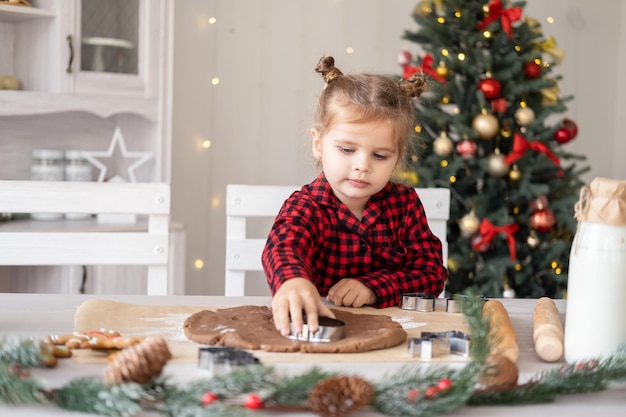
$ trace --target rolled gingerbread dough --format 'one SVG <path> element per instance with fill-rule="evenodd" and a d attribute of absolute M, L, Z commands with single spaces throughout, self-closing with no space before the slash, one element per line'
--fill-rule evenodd
<path fill-rule="evenodd" d="M 394 347 L 405 341 L 408 335 L 399 323 L 395 322 L 388 315 L 358 314 L 333 309 L 336 318 L 346 323 L 346 335 L 342 340 L 333 342 L 306 342 L 289 339 L 280 335 L 274 326 L 270 307 L 246 305 L 237 307 L 220 309 L 215 311 L 207 310 L 200 311 L 187 318 L 184 323 L 184 334 L 192 341 L 207 345 L 220 345 L 238 348 L 271 352 L 339 353 L 354 353 Z"/>

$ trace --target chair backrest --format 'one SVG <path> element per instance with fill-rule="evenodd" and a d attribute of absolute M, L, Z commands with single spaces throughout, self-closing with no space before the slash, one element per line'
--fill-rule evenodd
<path fill-rule="evenodd" d="M 0 265 L 146 265 L 148 269 L 147 294 L 152 295 L 164 295 L 168 293 L 168 282 L 167 278 L 170 200 L 170 186 L 165 183 L 68 182 L 0 180 L 0 213 L 86 213 L 105 216 L 126 215 L 147 216 L 147 228 L 118 228 L 93 226 L 89 229 L 78 231 L 74 228 L 50 227 L 51 222 L 41 221 L 30 221 L 25 223 L 24 228 L 12 227 L 6 231 L 0 226 Z"/>
<path fill-rule="evenodd" d="M 253 271 L 262 271 L 261 256 L 269 229 L 265 232 L 265 237 L 257 238 L 250 237 L 248 230 L 249 226 L 247 220 L 251 218 L 274 218 L 285 200 L 295 191 L 302 186 L 245 185 L 231 184 L 227 186 L 226 197 L 226 231 L 225 296 L 245 295 L 245 280 L 246 272 Z M 432 231 L 442 241 L 444 264 L 447 263 L 448 246 L 446 237 L 450 206 L 450 190 L 443 188 L 415 188 L 424 206 L 429 225 Z"/>

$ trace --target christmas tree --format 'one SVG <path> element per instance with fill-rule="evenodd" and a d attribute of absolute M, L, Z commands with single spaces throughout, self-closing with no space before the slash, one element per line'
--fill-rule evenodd
<path fill-rule="evenodd" d="M 451 192 L 451 208 L 448 226 L 449 257 L 448 261 L 449 277 L 446 287 L 450 293 L 457 293 L 468 287 L 487 297 L 565 297 L 569 255 L 576 224 L 574 209 L 582 184 L 581 175 L 589 169 L 581 164 L 585 157 L 567 152 L 563 145 L 576 137 L 578 128 L 575 122 L 566 116 L 566 103 L 574 97 L 561 97 L 558 85 L 561 77 L 552 73 L 563 57 L 553 37 L 543 35 L 541 25 L 537 20 L 524 15 L 525 2 L 470 0 L 421 0 L 413 14 L 417 29 L 405 31 L 404 38 L 419 45 L 417 54 L 407 50 L 399 52 L 398 62 L 403 68 L 405 78 L 417 71 L 424 71 L 430 78 L 430 92 L 418 105 L 416 126 L 419 148 L 408 162 L 408 169 L 403 176 L 419 187 L 448 187 Z"/>

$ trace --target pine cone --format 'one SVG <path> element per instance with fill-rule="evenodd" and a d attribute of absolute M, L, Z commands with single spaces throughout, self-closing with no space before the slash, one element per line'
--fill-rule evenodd
<path fill-rule="evenodd" d="M 327 379 L 315 385 L 309 395 L 308 402 L 312 410 L 324 417 L 342 417 L 357 409 L 369 404 L 374 395 L 374 389 L 367 381 L 358 377 L 341 376 Z"/>
<path fill-rule="evenodd" d="M 125 348 L 112 356 L 104 376 L 105 383 L 116 384 L 127 382 L 134 382 L 142 384 L 149 382 L 160 374 L 165 364 L 172 356 L 164 339 L 160 337 L 148 337 L 142 341 L 131 346 Z"/>

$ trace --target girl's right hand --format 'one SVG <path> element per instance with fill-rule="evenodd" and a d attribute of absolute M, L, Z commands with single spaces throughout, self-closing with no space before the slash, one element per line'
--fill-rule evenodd
<path fill-rule="evenodd" d="M 306 314 L 308 329 L 314 333 L 318 330 L 319 316 L 335 317 L 332 312 L 320 296 L 316 287 L 308 280 L 304 278 L 291 278 L 282 283 L 281 287 L 276 292 L 272 300 L 272 311 L 275 328 L 284 336 L 288 336 L 291 332 L 290 321 L 294 323 L 296 334 L 301 333 L 304 322 L 303 318 Z"/>

